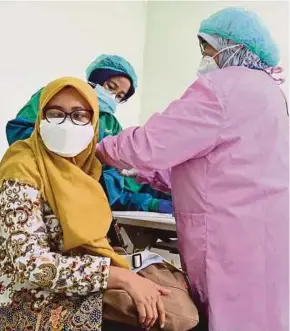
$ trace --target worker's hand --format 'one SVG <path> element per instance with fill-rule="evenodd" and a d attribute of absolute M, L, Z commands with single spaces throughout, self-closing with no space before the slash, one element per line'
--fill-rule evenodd
<path fill-rule="evenodd" d="M 173 214 L 173 208 L 172 201 L 170 200 L 166 200 L 160 199 L 159 201 L 158 212 L 160 213 Z"/>
<path fill-rule="evenodd" d="M 140 325 L 148 330 L 153 327 L 158 318 L 161 329 L 165 324 L 165 310 L 162 298 L 170 293 L 170 290 L 160 286 L 147 279 L 144 278 L 128 270 L 121 268 L 111 266 L 108 281 L 108 288 L 118 288 L 126 291 L 132 298 L 136 306 L 138 312 Z"/>
<path fill-rule="evenodd" d="M 135 169 L 132 169 L 128 170 L 124 169 L 120 171 L 120 173 L 122 176 L 129 177 L 137 177 L 138 173 L 139 172 Z"/>

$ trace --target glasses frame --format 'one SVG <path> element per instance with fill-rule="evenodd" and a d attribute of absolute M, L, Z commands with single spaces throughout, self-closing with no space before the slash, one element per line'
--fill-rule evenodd
<path fill-rule="evenodd" d="M 205 50 L 208 45 L 208 44 L 205 40 L 201 39 L 199 41 L 199 45 L 202 57 L 203 55 L 204 57 Z"/>
<path fill-rule="evenodd" d="M 50 108 L 45 108 L 43 111 L 43 115 L 45 119 L 48 123 L 51 123 L 47 117 L 47 112 L 52 109 L 56 109 L 59 111 L 63 112 L 65 115 L 64 119 L 59 123 L 57 124 L 59 125 L 64 123 L 68 116 L 71 120 L 74 125 L 83 126 L 85 126 L 91 123 L 92 123 L 94 112 L 93 110 L 85 109 L 76 109 L 69 113 L 62 109 L 54 108 L 56 107 L 52 107 Z M 74 119 L 73 120 L 72 115 L 80 111 L 85 111 L 89 113 L 90 113 L 91 117 L 89 121 L 86 123 L 82 124 L 76 123 Z"/>

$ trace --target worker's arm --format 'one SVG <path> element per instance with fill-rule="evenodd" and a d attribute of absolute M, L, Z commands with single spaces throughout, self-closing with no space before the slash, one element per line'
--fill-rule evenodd
<path fill-rule="evenodd" d="M 102 162 L 120 169 L 129 169 L 134 168 L 142 172 L 147 172 L 163 170 L 173 167 L 190 159 L 202 157 L 208 154 L 217 146 L 219 135 L 225 119 L 225 113 L 221 105 L 211 84 L 206 77 L 202 77 L 195 82 L 186 92 L 182 98 L 173 102 L 162 114 L 154 114 L 143 127 L 135 127 L 124 130 L 117 136 L 104 139 L 97 147 L 96 155 Z"/>
<path fill-rule="evenodd" d="M 131 178 L 135 178 L 135 180 L 139 183 L 145 184 L 149 184 L 152 188 L 162 192 L 169 193 L 171 192 L 171 169 L 168 169 L 164 170 L 147 172 L 143 171 L 139 171 L 136 169 L 132 169 L 128 170 L 124 169 L 121 172 L 122 175 Z"/>

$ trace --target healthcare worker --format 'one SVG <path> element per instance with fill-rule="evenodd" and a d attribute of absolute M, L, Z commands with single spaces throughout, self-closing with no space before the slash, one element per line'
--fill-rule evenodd
<path fill-rule="evenodd" d="M 115 137 L 107 137 L 98 146 L 96 155 L 109 165 L 127 169 L 134 168 L 139 171 L 140 178 L 147 178 L 153 184 L 165 188 L 166 176 L 170 178 L 177 229 L 180 253 L 187 271 L 195 300 L 201 311 L 207 315 L 209 331 L 288 331 L 289 305 L 288 276 L 289 272 L 288 247 L 289 220 L 288 213 L 289 202 L 288 187 L 288 121 L 285 98 L 278 84 L 282 81 L 274 76 L 279 59 L 278 50 L 268 30 L 254 13 L 240 8 L 227 8 L 202 21 L 198 36 L 202 49 L 202 59 L 198 74 L 199 78 L 192 84 L 181 98 L 175 101 L 161 114 L 154 114 L 143 127 L 134 127 L 125 130 Z M 171 174 L 167 173 L 166 168 L 171 168 Z"/>
<path fill-rule="evenodd" d="M 89 66 L 86 71 L 86 76 L 88 81 L 95 89 L 97 93 L 100 107 L 99 130 L 99 141 L 107 136 L 117 134 L 123 129 L 114 115 L 118 104 L 126 102 L 135 92 L 137 85 L 137 77 L 134 69 L 128 61 L 121 57 L 116 55 L 101 55 L 94 60 Z M 137 184 L 133 178 L 125 178 L 114 168 L 105 166 L 103 170 L 103 177 L 105 184 L 105 188 L 112 210 L 131 210 L 146 211 L 166 213 L 172 213 L 172 205 L 171 196 L 154 190 L 148 185 Z M 42 89 L 40 89 L 18 113 L 16 119 L 9 121 L 6 128 L 7 138 L 9 145 L 18 140 L 23 140 L 29 138 L 33 130 L 37 116 L 40 96 Z"/>

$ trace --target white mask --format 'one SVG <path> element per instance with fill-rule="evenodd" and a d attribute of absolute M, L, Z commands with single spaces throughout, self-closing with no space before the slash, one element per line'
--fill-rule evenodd
<path fill-rule="evenodd" d="M 200 76 L 209 72 L 211 72 L 215 70 L 219 69 L 219 67 L 215 61 L 213 57 L 208 56 L 204 56 L 201 60 L 198 71 L 197 70 L 197 75 Z"/>
<path fill-rule="evenodd" d="M 94 136 L 94 131 L 93 127 L 90 123 L 83 126 L 72 123 L 70 119 L 66 119 L 64 123 L 60 124 L 54 123 L 50 123 L 43 119 L 40 124 L 40 134 L 45 145 L 49 150 L 61 156 L 66 157 L 73 157 L 79 154 L 88 147 Z"/>
<path fill-rule="evenodd" d="M 212 57 L 210 56 L 203 56 L 199 68 L 197 72 L 197 75 L 200 76 L 207 73 L 220 69 L 220 67 L 219 67 L 214 59 L 216 56 L 225 50 L 238 47 L 237 51 L 232 54 L 224 64 L 222 67 L 223 69 L 225 66 L 231 59 L 233 57 L 240 51 L 242 45 L 238 44 L 236 45 L 229 46 L 221 50 Z"/>

